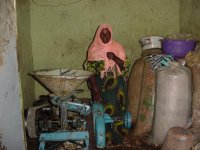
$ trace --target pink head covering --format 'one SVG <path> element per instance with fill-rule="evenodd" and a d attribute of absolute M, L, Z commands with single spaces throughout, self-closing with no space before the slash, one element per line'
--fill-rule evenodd
<path fill-rule="evenodd" d="M 113 40 L 112 39 L 112 30 L 111 26 L 110 26 L 106 24 L 101 24 L 103 25 L 100 25 L 96 33 L 95 38 L 93 42 L 90 47 L 89 46 L 87 60 L 90 61 L 98 61 L 103 60 L 105 65 L 103 71 L 101 71 L 101 77 L 103 78 L 106 73 L 110 71 L 112 71 L 115 75 L 115 67 L 117 67 L 117 72 L 121 74 L 121 71 L 119 67 L 113 60 L 109 60 L 107 57 L 107 52 L 112 52 L 118 57 L 122 60 L 125 61 L 126 57 L 125 51 L 122 45 Z M 109 42 L 105 44 L 102 41 L 100 37 L 100 35 L 101 31 L 105 28 L 109 28 L 108 29 L 111 33 L 111 38 Z"/>

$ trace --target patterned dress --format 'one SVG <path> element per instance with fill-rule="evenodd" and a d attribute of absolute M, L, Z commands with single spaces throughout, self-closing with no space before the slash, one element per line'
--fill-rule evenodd
<path fill-rule="evenodd" d="M 87 70 L 92 71 L 96 73 L 95 77 L 97 85 L 100 91 L 100 93 L 104 107 L 105 113 L 110 115 L 113 118 L 123 118 L 124 114 L 127 110 L 128 102 L 127 91 L 126 78 L 128 71 L 129 64 L 128 59 L 125 62 L 125 70 L 121 73 L 123 74 L 118 74 L 116 68 L 116 73 L 111 72 L 113 71 L 107 72 L 107 75 L 102 78 L 100 75 L 101 70 L 105 69 L 104 68 L 104 62 L 102 61 L 98 61 L 88 62 L 87 66 Z M 122 144 L 123 140 L 124 137 L 128 136 L 128 130 L 123 126 L 123 122 L 122 121 L 118 121 L 113 124 L 106 124 L 106 141 L 115 145 L 118 144 Z"/>

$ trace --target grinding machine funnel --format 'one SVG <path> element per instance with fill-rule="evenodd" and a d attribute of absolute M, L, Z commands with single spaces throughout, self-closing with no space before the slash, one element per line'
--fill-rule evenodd
<path fill-rule="evenodd" d="M 64 69 L 47 69 L 43 70 L 39 70 L 32 72 L 34 73 L 29 74 L 37 81 L 46 89 L 51 93 L 55 94 L 55 95 L 63 97 L 67 96 L 71 94 L 87 79 L 94 74 L 93 72 L 82 70 Z"/>

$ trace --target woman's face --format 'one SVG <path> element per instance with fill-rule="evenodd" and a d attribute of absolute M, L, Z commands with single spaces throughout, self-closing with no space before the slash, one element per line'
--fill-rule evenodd
<path fill-rule="evenodd" d="M 105 28 L 101 31 L 100 36 L 100 37 L 103 43 L 105 44 L 109 42 L 111 38 L 111 32 L 107 29 L 109 28 Z"/>

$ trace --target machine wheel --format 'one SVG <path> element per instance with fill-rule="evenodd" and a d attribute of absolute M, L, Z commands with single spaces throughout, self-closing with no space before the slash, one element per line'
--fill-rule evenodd
<path fill-rule="evenodd" d="M 46 107 L 50 105 L 51 104 L 47 103 L 39 106 L 34 107 L 30 107 L 28 110 L 27 115 L 25 122 L 28 134 L 30 138 L 37 138 L 38 136 L 38 129 L 39 129 L 37 124 L 36 123 L 38 119 L 38 115 L 39 116 L 37 112 L 37 110 L 42 109 L 40 108 Z"/>
<path fill-rule="evenodd" d="M 86 121 L 87 127 L 89 134 L 89 150 L 95 150 L 95 134 L 94 136 L 95 132 L 94 134 L 94 128 L 93 117 L 92 113 L 86 117 Z"/>

